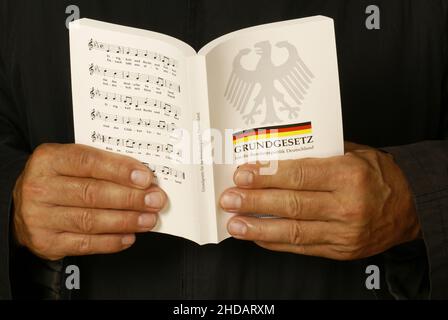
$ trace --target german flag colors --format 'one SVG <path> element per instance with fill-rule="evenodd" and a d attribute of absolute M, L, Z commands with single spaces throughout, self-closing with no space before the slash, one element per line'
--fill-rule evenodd
<path fill-rule="evenodd" d="M 247 142 L 268 139 L 282 137 L 286 137 L 310 134 L 312 133 L 312 126 L 311 122 L 305 122 L 303 123 L 286 125 L 282 126 L 276 126 L 260 128 L 246 130 L 239 132 L 233 134 L 233 145 Z"/>

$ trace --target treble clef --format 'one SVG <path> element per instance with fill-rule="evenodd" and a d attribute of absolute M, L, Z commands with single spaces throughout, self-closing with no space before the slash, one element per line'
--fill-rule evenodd
<path fill-rule="evenodd" d="M 96 113 L 94 108 L 91 113 L 91 119 L 94 120 L 95 120 L 96 116 Z"/>
<path fill-rule="evenodd" d="M 94 71 L 94 67 L 93 63 L 91 63 L 89 69 L 90 75 L 93 75 Z"/>
<path fill-rule="evenodd" d="M 92 133 L 92 134 L 91 138 L 93 143 L 95 143 L 97 138 L 97 135 L 95 131 Z"/>
<path fill-rule="evenodd" d="M 92 87 L 91 91 L 90 92 L 90 96 L 92 100 L 95 96 L 95 88 Z"/>
<path fill-rule="evenodd" d="M 89 43 L 88 44 L 89 50 L 92 50 L 93 48 L 93 39 L 90 39 Z"/>

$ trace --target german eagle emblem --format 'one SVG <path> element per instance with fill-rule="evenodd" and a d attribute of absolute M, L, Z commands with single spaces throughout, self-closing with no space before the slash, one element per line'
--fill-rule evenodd
<path fill-rule="evenodd" d="M 251 124 L 255 123 L 255 117 L 262 114 L 263 103 L 265 106 L 265 116 L 263 124 L 273 123 L 282 121 L 279 117 L 279 112 L 286 113 L 289 119 L 298 118 L 300 107 L 308 91 L 314 75 L 301 59 L 295 46 L 286 41 L 277 42 L 276 47 L 280 49 L 286 49 L 288 52 L 288 58 L 282 65 L 275 65 L 272 60 L 271 53 L 272 48 L 270 41 L 262 41 L 254 45 L 255 51 L 260 57 L 260 58 L 254 70 L 249 70 L 243 67 L 241 63 L 242 58 L 250 53 L 252 49 L 246 48 L 241 50 L 236 56 L 233 61 L 233 69 L 226 86 L 224 95 L 228 102 L 241 114 L 246 124 Z M 282 86 L 289 97 L 293 105 L 287 101 L 282 93 L 277 89 L 276 84 Z M 252 100 L 251 98 L 256 87 L 260 89 L 257 94 Z M 253 107 L 249 110 L 247 110 L 249 106 Z"/>

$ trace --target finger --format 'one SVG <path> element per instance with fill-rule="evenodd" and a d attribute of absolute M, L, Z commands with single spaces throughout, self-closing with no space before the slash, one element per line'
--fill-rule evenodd
<path fill-rule="evenodd" d="M 133 245 L 135 241 L 135 234 L 119 235 L 91 235 L 71 233 L 60 233 L 54 242 L 54 246 L 53 250 L 56 255 L 65 256 L 77 256 L 99 254 L 115 253 L 126 249 Z"/>
<path fill-rule="evenodd" d="M 274 170 L 268 170 L 260 164 L 246 164 L 242 165 L 235 171 L 234 178 L 234 182 L 238 187 L 258 189 L 263 188 L 276 188 L 309 191 L 332 191 L 337 189 L 341 174 L 341 169 L 340 164 L 343 159 L 342 155 L 341 157 L 323 158 L 278 161 L 276 162 L 278 167 Z"/>
<path fill-rule="evenodd" d="M 300 221 L 288 219 L 255 218 L 255 217 L 236 216 L 230 219 L 227 228 L 229 233 L 235 238 L 247 240 L 280 243 L 285 243 L 297 245 L 307 245 L 326 244 L 331 243 L 340 227 L 327 222 L 313 221 Z"/>
<path fill-rule="evenodd" d="M 135 187 L 143 189 L 148 188 L 154 181 L 154 177 L 152 171 L 140 162 L 128 156 L 120 155 L 83 145 L 70 145 L 63 145 L 57 149 L 58 155 L 57 160 L 52 163 L 54 171 L 60 175 L 93 178 L 110 181 L 119 184 L 131 187 Z"/>
<path fill-rule="evenodd" d="M 258 241 L 254 242 L 259 246 L 268 250 L 281 252 L 285 252 L 298 254 L 302 255 L 319 257 L 331 259 L 336 260 L 346 260 L 343 255 L 338 252 L 334 250 L 328 245 L 295 245 L 279 243 L 273 243 Z"/>
<path fill-rule="evenodd" d="M 143 212 L 158 212 L 166 205 L 167 197 L 165 193 L 158 187 L 154 185 L 145 190 L 135 189 L 105 181 L 86 178 L 82 178 L 58 176 L 50 178 L 46 183 L 46 187 L 50 190 L 57 190 L 57 192 L 43 192 L 40 201 L 50 204 L 55 204 L 61 206 L 77 207 L 127 210 Z"/>
<path fill-rule="evenodd" d="M 223 193 L 220 200 L 220 204 L 223 209 L 229 212 L 244 214 L 270 214 L 282 217 L 300 220 L 322 220 L 324 221 L 337 219 L 337 213 L 341 211 L 340 206 L 332 193 L 326 192 L 315 192 L 272 189 L 244 189 L 232 188 Z"/>
<path fill-rule="evenodd" d="M 37 226 L 62 232 L 78 233 L 85 234 L 115 234 L 117 233 L 126 234 L 151 231 L 157 223 L 157 215 L 153 213 L 143 213 L 128 211 L 67 207 L 57 207 L 50 207 L 44 212 L 40 213 L 41 221 Z"/>

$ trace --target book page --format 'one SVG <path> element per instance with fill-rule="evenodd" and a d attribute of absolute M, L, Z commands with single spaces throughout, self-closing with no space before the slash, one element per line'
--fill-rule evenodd
<path fill-rule="evenodd" d="M 193 49 L 176 39 L 156 33 L 118 26 L 86 19 L 82 19 L 70 24 L 70 39 L 75 137 L 76 142 L 109 151 L 133 157 L 146 164 L 154 173 L 161 188 L 165 190 L 169 198 L 169 206 L 159 214 L 159 222 L 154 231 L 183 237 L 201 243 L 207 240 L 207 230 L 201 230 L 201 224 L 203 219 L 200 215 L 204 192 L 198 192 L 201 183 L 199 173 L 189 160 L 183 161 L 190 151 L 182 149 L 179 142 L 184 132 L 192 132 L 195 114 L 189 81 L 189 62 L 196 54 Z"/>
<path fill-rule="evenodd" d="M 226 227 L 227 221 L 233 214 L 223 212 L 218 206 L 218 199 L 224 190 L 233 186 L 233 174 L 238 164 L 272 159 L 271 166 L 267 168 L 263 174 L 273 174 L 276 169 L 276 160 L 292 159 L 308 157 L 325 157 L 343 154 L 343 134 L 336 48 L 333 21 L 329 18 L 319 16 L 259 26 L 238 31 L 218 39 L 209 44 L 198 53 L 206 58 L 208 94 L 211 127 L 217 129 L 216 134 L 221 136 L 212 140 L 220 142 L 214 145 L 214 179 L 219 241 L 229 237 Z"/>

